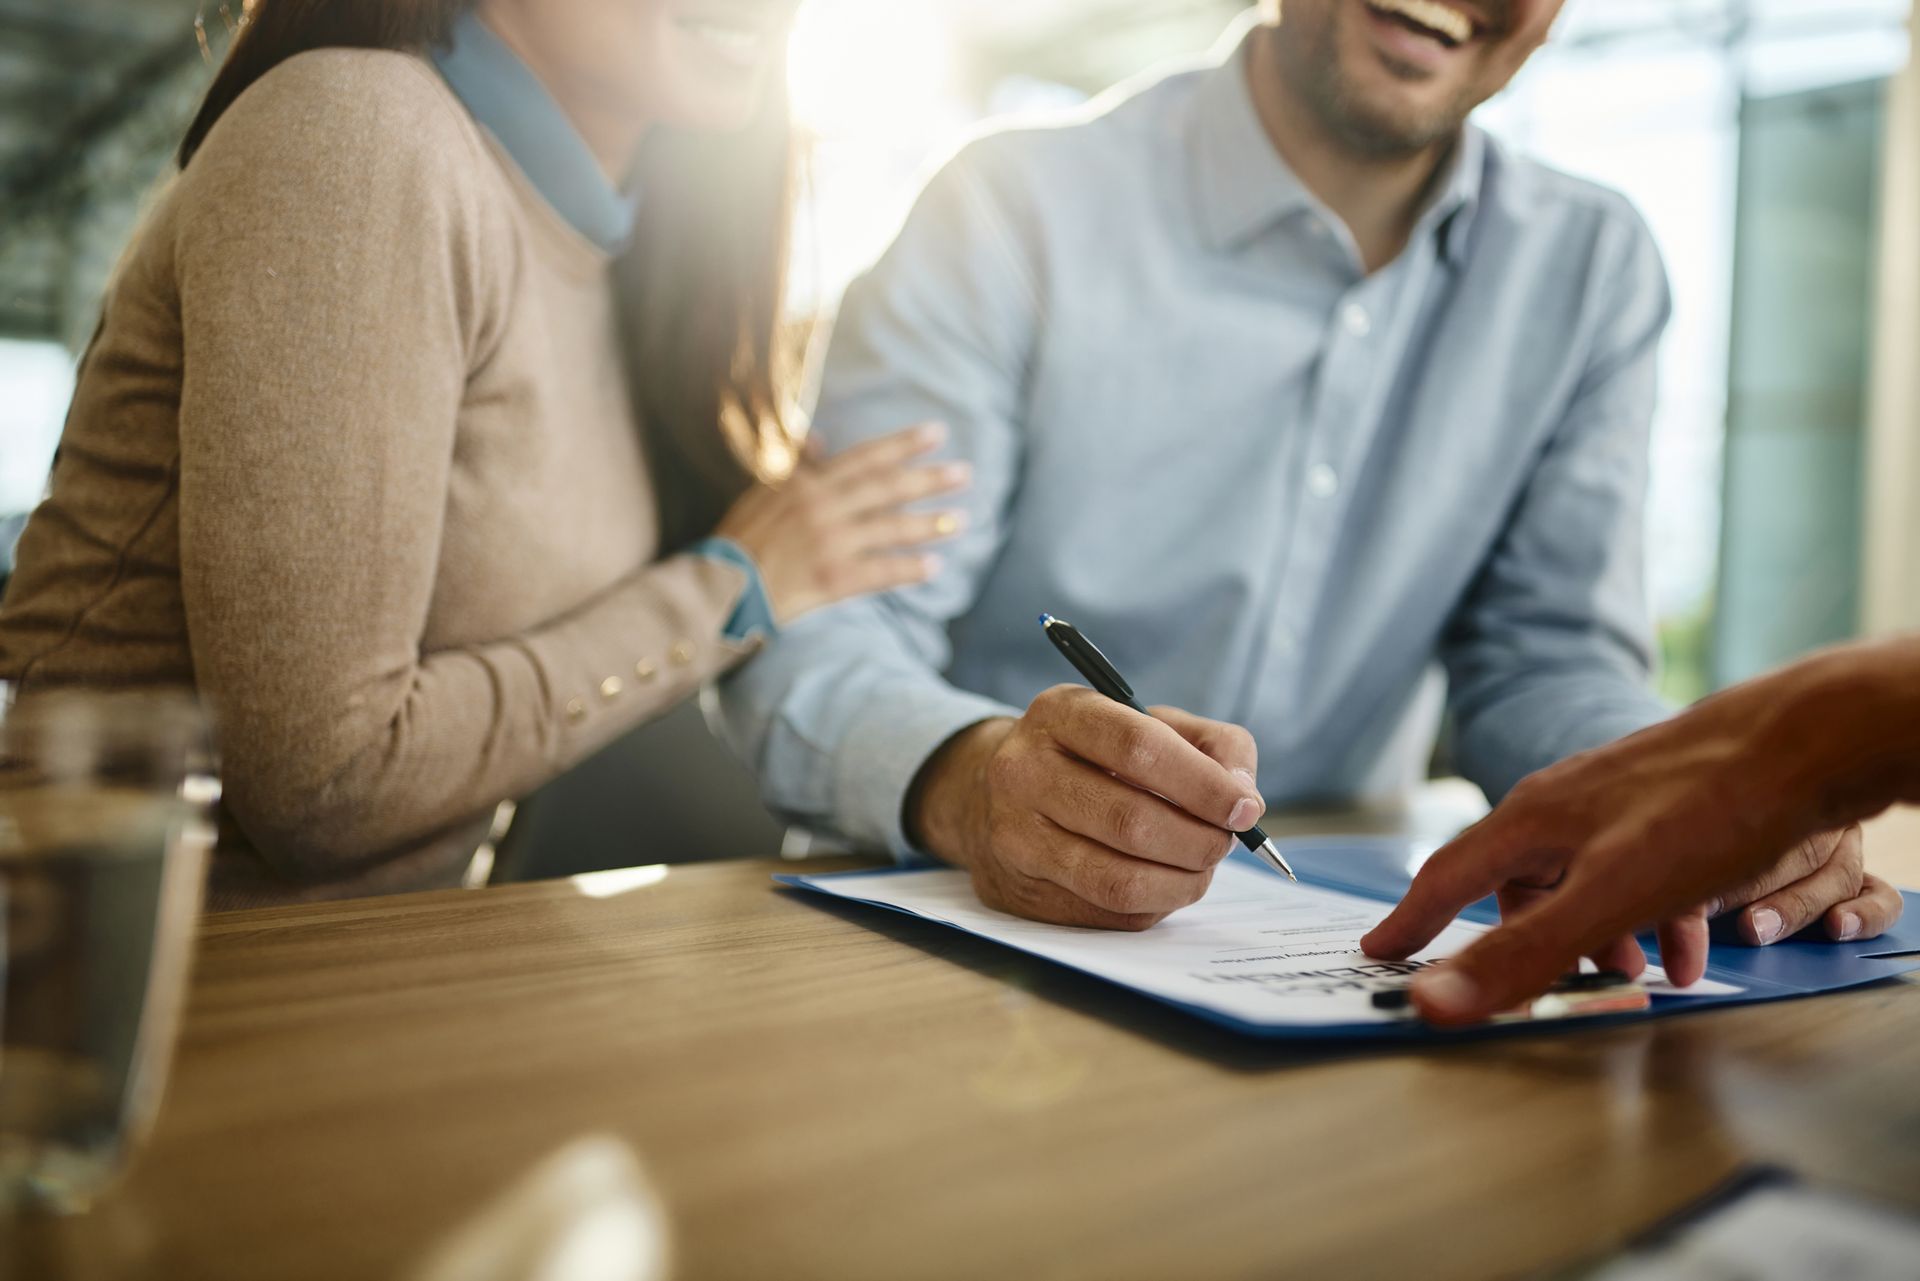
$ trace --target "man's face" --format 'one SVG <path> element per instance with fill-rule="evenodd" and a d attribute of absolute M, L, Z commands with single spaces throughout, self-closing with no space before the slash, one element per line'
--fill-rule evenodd
<path fill-rule="evenodd" d="M 1351 146 L 1375 155 L 1421 150 L 1454 135 L 1474 108 L 1501 89 L 1545 40 L 1565 0 L 1278 0 L 1282 16 L 1273 37 L 1281 70 L 1333 133 Z"/>

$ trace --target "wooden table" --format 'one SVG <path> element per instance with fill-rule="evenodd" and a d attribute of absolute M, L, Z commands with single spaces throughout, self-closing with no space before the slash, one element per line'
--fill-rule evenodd
<path fill-rule="evenodd" d="M 8 1254 L 18 1275 L 326 1279 L 395 1277 L 468 1211 L 572 1136 L 608 1131 L 631 1142 L 663 1191 L 682 1278 L 913 1278 L 1502 1277 L 1607 1250 L 1753 1161 L 1782 1161 L 1814 1177 L 1920 1207 L 1920 985 L 1899 983 L 1854 994 L 1560 1035 L 1344 1058 L 1255 1047 L 1120 992 L 919 921 L 796 898 L 769 886 L 770 863 L 678 867 L 629 892 L 594 898 L 569 881 L 214 916 L 206 923 L 177 1070 L 155 1139 L 120 1190 L 89 1217 L 19 1233 Z"/>

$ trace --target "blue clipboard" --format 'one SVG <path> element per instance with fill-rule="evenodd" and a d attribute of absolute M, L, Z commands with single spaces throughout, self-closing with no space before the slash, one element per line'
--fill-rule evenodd
<path fill-rule="evenodd" d="M 1847 943 L 1790 940 L 1765 948 L 1718 944 L 1711 947 L 1706 977 L 1745 988 L 1739 993 L 1719 996 L 1655 997 L 1649 1012 L 1452 1030 L 1436 1029 L 1416 1021 L 1306 1026 L 1260 1023 L 1139 989 L 1099 973 L 1035 955 L 1037 962 L 1079 972 L 1255 1039 L 1297 1041 L 1411 1042 L 1562 1031 L 1838 991 L 1920 971 L 1920 893 L 1904 892 L 1907 909 L 1897 927 L 1877 939 Z M 1378 901 L 1397 902 L 1410 883 L 1416 847 L 1402 838 L 1328 837 L 1277 841 L 1303 883 Z M 873 876 L 873 870 L 819 875 L 778 875 L 773 880 L 792 888 L 891 911 L 978 938 L 975 932 L 876 899 L 850 896 L 829 889 L 827 884 L 842 876 Z M 1481 923 L 1497 922 L 1498 909 L 1491 897 L 1468 908 L 1461 917 Z M 1274 876 L 1254 857 L 1240 850 L 1233 857 Z M 1650 934 L 1641 940 L 1651 957 L 1658 959 L 1657 946 Z M 896 868 L 878 874 L 914 876 L 922 869 Z"/>

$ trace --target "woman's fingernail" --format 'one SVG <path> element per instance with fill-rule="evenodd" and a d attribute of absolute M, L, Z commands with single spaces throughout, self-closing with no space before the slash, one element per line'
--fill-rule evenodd
<path fill-rule="evenodd" d="M 1468 1013 L 1477 1005 L 1480 995 L 1477 985 L 1465 974 L 1450 968 L 1441 968 L 1422 975 L 1415 980 L 1415 987 L 1427 1006 L 1441 1013 L 1457 1015 Z"/>
<path fill-rule="evenodd" d="M 971 479 L 972 471 L 970 464 L 963 462 L 954 462 L 943 465 L 940 469 L 940 478 L 945 483 L 953 485 L 959 485 L 967 483 Z"/>
<path fill-rule="evenodd" d="M 1783 924 L 1782 916 L 1775 909 L 1763 908 L 1752 912 L 1752 922 L 1758 943 L 1764 946 L 1772 943 L 1780 936 Z"/>
<path fill-rule="evenodd" d="M 1862 921 L 1858 914 L 1850 911 L 1841 912 L 1838 922 L 1838 927 L 1835 938 L 1839 941 L 1847 941 L 1856 938 L 1862 929 Z"/>
<path fill-rule="evenodd" d="M 1235 805 L 1229 817 L 1228 824 L 1230 830 L 1238 833 L 1252 828 L 1264 811 L 1263 803 L 1252 798 L 1243 797 Z"/>

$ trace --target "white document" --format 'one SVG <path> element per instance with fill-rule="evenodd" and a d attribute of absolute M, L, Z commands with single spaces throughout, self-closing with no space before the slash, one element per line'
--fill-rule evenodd
<path fill-rule="evenodd" d="M 1404 962 L 1380 962 L 1361 953 L 1358 941 L 1390 911 L 1390 904 L 1286 881 L 1276 874 L 1230 861 L 1219 866 L 1207 897 L 1142 933 L 1126 933 L 1040 924 L 989 909 L 979 902 L 964 871 L 856 874 L 803 878 L 811 887 L 834 895 L 900 909 L 1156 995 L 1258 1025 L 1303 1027 L 1395 1022 L 1398 1016 L 1372 1007 L 1372 993 L 1403 985 L 1420 969 L 1465 947 L 1485 926 L 1454 922 L 1426 949 Z M 1671 989 L 1658 967 L 1649 967 L 1643 981 L 1650 991 L 1665 995 L 1705 996 L 1738 993 L 1742 988 L 1704 981 L 1683 990 Z"/>

